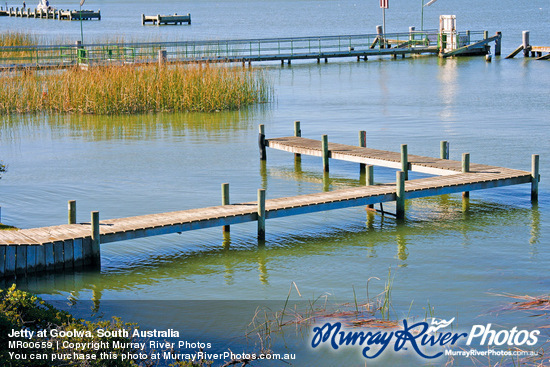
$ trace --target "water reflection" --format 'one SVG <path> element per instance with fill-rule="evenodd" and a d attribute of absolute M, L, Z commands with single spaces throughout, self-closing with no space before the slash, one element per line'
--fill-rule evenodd
<path fill-rule="evenodd" d="M 161 138 L 175 138 L 184 136 L 187 131 L 191 131 L 209 140 L 216 141 L 220 139 L 220 132 L 231 131 L 248 130 L 259 119 L 268 119 L 273 109 L 264 105 L 260 105 L 236 111 L 227 111 L 215 113 L 171 113 L 120 115 L 113 116 L 105 115 L 50 115 L 46 114 L 30 115 L 12 115 L 0 117 L 0 125 L 2 139 L 17 141 L 23 136 L 36 133 L 42 129 L 48 129 L 53 138 L 65 138 L 69 130 L 74 136 L 90 141 L 127 140 L 151 140 Z"/>

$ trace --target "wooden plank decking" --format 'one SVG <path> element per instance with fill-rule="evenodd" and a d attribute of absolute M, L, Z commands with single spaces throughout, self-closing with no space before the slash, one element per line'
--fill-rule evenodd
<path fill-rule="evenodd" d="M 34 272 L 51 269 L 68 268 L 93 262 L 100 255 L 92 244 L 92 223 L 80 223 L 38 228 L 4 231 L 0 231 L 0 276 Z M 242 203 L 114 219 L 101 220 L 99 226 L 100 244 L 219 226 L 225 226 L 259 220 L 258 202 Z M 505 186 L 532 182 L 534 177 L 532 172 L 479 164 L 471 164 L 469 173 L 462 173 L 462 162 L 422 156 L 408 155 L 409 170 L 441 175 L 439 176 L 405 181 L 404 199 L 409 199 Z M 385 183 L 376 185 L 343 189 L 297 196 L 270 199 L 265 201 L 265 219 L 270 219 L 322 211 L 394 201 L 398 198 L 398 183 Z M 401 154 L 393 152 L 333 143 L 329 143 L 329 158 L 401 169 Z M 322 156 L 321 141 L 297 137 L 285 137 L 265 140 L 266 146 L 290 152 L 315 156 Z"/>

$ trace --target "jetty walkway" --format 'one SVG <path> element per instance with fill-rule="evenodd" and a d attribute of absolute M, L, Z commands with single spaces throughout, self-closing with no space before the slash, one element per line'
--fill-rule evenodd
<path fill-rule="evenodd" d="M 490 37 L 486 31 L 467 32 L 457 33 L 456 37 L 460 40 L 461 49 L 452 53 L 444 52 L 446 45 L 438 31 L 416 31 L 412 26 L 410 32 L 382 34 L 380 28 L 376 34 L 254 39 L 199 41 L 136 43 L 92 44 L 56 45 L 0 47 L 0 70 L 14 70 L 27 68 L 44 69 L 66 68 L 78 65 L 102 65 L 164 63 L 223 62 L 238 62 L 245 63 L 275 61 L 289 64 L 294 60 L 302 60 L 309 59 L 328 62 L 330 58 L 354 58 L 366 60 L 370 57 L 388 55 L 394 58 L 410 55 L 431 54 L 445 57 L 460 54 L 484 54 L 488 52 L 490 42 L 495 42 L 495 55 L 500 53 L 500 34 Z"/>
<path fill-rule="evenodd" d="M 229 231 L 229 225 L 256 221 L 258 225 L 258 239 L 265 239 L 265 220 L 269 219 L 392 201 L 396 201 L 396 217 L 401 220 L 405 215 L 405 200 L 410 199 L 527 183 L 531 183 L 531 201 L 538 201 L 539 155 L 532 155 L 532 172 L 479 164 L 470 164 L 469 154 L 464 153 L 462 161 L 448 160 L 448 142 L 442 142 L 440 158 L 427 157 L 408 154 L 406 145 L 401 145 L 401 152 L 392 152 L 365 147 L 365 132 L 360 132 L 360 146 L 329 143 L 326 134 L 320 141 L 301 137 L 301 131 L 298 122 L 295 127 L 295 136 L 266 139 L 263 124 L 259 127 L 260 159 L 267 159 L 266 147 L 295 153 L 322 157 L 324 170 L 329 171 L 329 159 L 357 162 L 367 175 L 366 186 L 289 197 L 266 199 L 266 192 L 262 189 L 258 190 L 258 201 L 242 203 L 229 203 L 229 184 L 222 184 L 222 205 L 211 207 L 114 219 L 99 220 L 99 212 L 91 212 L 91 222 L 77 223 L 75 202 L 69 202 L 69 224 L 39 228 L 0 231 L 0 277 L 100 265 L 100 244 L 219 226 L 224 226 L 224 231 Z M 388 167 L 398 169 L 395 183 L 374 184 L 372 165 Z M 439 175 L 421 179 L 407 180 L 409 170 Z"/>

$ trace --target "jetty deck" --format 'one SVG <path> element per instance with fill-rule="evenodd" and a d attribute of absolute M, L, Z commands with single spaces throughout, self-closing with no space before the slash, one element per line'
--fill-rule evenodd
<path fill-rule="evenodd" d="M 228 184 L 222 191 L 225 205 L 155 214 L 113 219 L 99 220 L 99 212 L 92 212 L 91 222 L 77 223 L 70 212 L 76 208 L 69 206 L 69 224 L 47 227 L 4 231 L 0 231 L 0 276 L 10 276 L 62 269 L 71 269 L 100 263 L 100 244 L 219 226 L 224 226 L 224 230 L 229 230 L 227 226 L 254 221 L 258 222 L 258 238 L 265 239 L 265 220 L 295 215 L 395 201 L 397 211 L 404 215 L 404 200 L 527 183 L 531 183 L 531 198 L 534 202 L 538 197 L 538 156 L 533 156 L 531 172 L 481 164 L 469 164 L 469 160 L 456 161 L 447 159 L 446 154 L 442 149 L 443 158 L 437 158 L 406 154 L 406 149 L 400 152 L 394 152 L 327 142 L 325 136 L 321 141 L 296 136 L 266 139 L 261 125 L 260 132 L 260 147 L 261 159 L 266 159 L 265 147 L 296 153 L 361 163 L 370 168 L 375 165 L 398 169 L 395 183 L 372 184 L 372 168 L 368 170 L 371 176 L 366 186 L 281 198 L 265 199 L 265 190 L 258 190 L 258 201 L 239 203 L 229 203 Z M 440 175 L 421 179 L 405 180 L 408 170 Z"/>
<path fill-rule="evenodd" d="M 315 60 L 319 63 L 334 58 L 357 58 L 357 61 L 367 61 L 369 57 L 391 56 L 393 58 L 426 54 L 431 55 L 441 54 L 438 31 L 411 31 L 405 33 L 349 35 L 310 37 L 294 37 L 255 39 L 166 42 L 70 45 L 24 46 L 0 47 L 0 71 L 30 68 L 66 68 L 81 64 L 92 65 L 131 64 L 215 62 L 238 62 L 245 63 L 277 61 L 290 64 L 294 60 Z M 485 31 L 467 32 L 468 43 L 473 45 L 468 51 L 478 50 L 485 52 L 488 43 L 499 40 L 501 36 L 489 37 Z"/>

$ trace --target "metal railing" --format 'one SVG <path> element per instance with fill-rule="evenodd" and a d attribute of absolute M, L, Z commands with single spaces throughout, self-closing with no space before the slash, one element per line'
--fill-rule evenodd
<path fill-rule="evenodd" d="M 141 63 L 152 62 L 158 59 L 159 50 L 166 50 L 167 61 L 180 61 L 184 62 L 201 61 L 257 61 L 280 60 L 299 58 L 316 58 L 353 56 L 365 54 L 416 51 L 421 52 L 425 49 L 437 47 L 439 41 L 437 31 L 415 31 L 404 33 L 353 35 L 310 37 L 276 38 L 202 41 L 127 43 L 105 44 L 21 46 L 0 47 L 0 68 L 23 66 L 44 67 L 64 66 L 82 63 L 92 64 L 125 63 Z"/>

